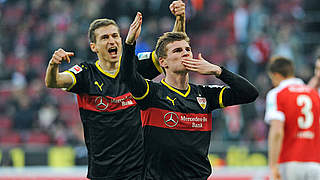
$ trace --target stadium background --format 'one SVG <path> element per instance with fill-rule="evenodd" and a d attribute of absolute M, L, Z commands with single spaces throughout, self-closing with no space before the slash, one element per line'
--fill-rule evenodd
<path fill-rule="evenodd" d="M 106 17 L 116 20 L 120 27 L 123 40 L 136 12 L 140 11 L 143 15 L 142 33 L 137 44 L 139 52 L 153 50 L 157 37 L 167 31 L 171 31 L 174 19 L 168 8 L 170 0 L 123 0 L 119 1 L 107 0 L 0 0 L 0 150 L 0 179 L 16 179 L 31 172 L 30 179 L 41 176 L 50 178 L 58 175 L 67 179 L 84 177 L 86 173 L 86 149 L 83 142 L 82 128 L 77 108 L 75 95 L 58 90 L 47 89 L 44 84 L 46 66 L 54 51 L 59 48 L 75 52 L 75 56 L 71 60 L 71 64 L 63 63 L 59 69 L 64 70 L 76 62 L 97 60 L 95 56 L 89 49 L 87 35 L 89 24 L 93 19 Z M 267 179 L 267 136 L 268 126 L 264 123 L 265 95 L 272 86 L 265 71 L 265 66 L 269 58 L 274 55 L 281 55 L 293 59 L 296 64 L 296 75 L 307 82 L 313 74 L 315 56 L 320 53 L 320 4 L 314 0 L 186 0 L 186 30 L 191 39 L 192 48 L 195 56 L 201 51 L 205 59 L 225 67 L 246 77 L 258 87 L 260 94 L 259 98 L 253 103 L 241 106 L 234 106 L 213 112 L 214 121 L 209 156 L 214 167 L 215 179 Z M 222 82 L 192 73 L 190 80 L 194 83 L 213 84 Z M 161 76 L 154 80 L 161 80 Z"/>

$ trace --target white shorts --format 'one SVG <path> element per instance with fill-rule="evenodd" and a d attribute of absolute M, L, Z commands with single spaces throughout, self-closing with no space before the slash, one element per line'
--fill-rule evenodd
<path fill-rule="evenodd" d="M 320 163 L 310 162 L 289 162 L 285 163 L 282 163 L 279 165 L 279 169 L 282 180 L 320 180 Z"/>

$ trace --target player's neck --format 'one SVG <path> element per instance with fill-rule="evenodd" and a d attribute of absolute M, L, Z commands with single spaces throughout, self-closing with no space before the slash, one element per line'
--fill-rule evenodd
<path fill-rule="evenodd" d="M 189 81 L 189 77 L 188 73 L 184 74 L 177 74 L 171 75 L 173 74 L 167 74 L 165 78 L 165 82 L 171 86 L 177 89 L 182 90 L 187 90 Z"/>
<path fill-rule="evenodd" d="M 284 77 L 279 81 L 281 82 L 282 81 L 292 79 L 297 77 L 294 76 L 287 76 L 289 77 Z"/>
<path fill-rule="evenodd" d="M 114 62 L 112 62 L 103 60 L 99 60 L 98 64 L 102 69 L 102 70 L 110 72 L 110 71 L 114 71 L 118 68 L 119 62 L 120 61 Z"/>

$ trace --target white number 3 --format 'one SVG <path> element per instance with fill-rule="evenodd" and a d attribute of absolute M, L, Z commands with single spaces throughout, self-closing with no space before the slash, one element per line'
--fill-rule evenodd
<path fill-rule="evenodd" d="M 302 129 L 306 129 L 312 126 L 314 118 L 312 111 L 311 113 L 312 106 L 312 102 L 309 96 L 305 95 L 299 95 L 297 98 L 297 104 L 298 106 L 302 106 L 301 113 L 305 116 L 299 116 L 297 120 L 298 122 L 298 126 Z"/>

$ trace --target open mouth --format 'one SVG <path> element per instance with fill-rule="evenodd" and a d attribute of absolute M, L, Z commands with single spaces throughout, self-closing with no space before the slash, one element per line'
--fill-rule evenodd
<path fill-rule="evenodd" d="M 117 47 L 112 47 L 108 49 L 109 54 L 113 55 L 117 55 L 117 51 L 118 51 Z"/>

